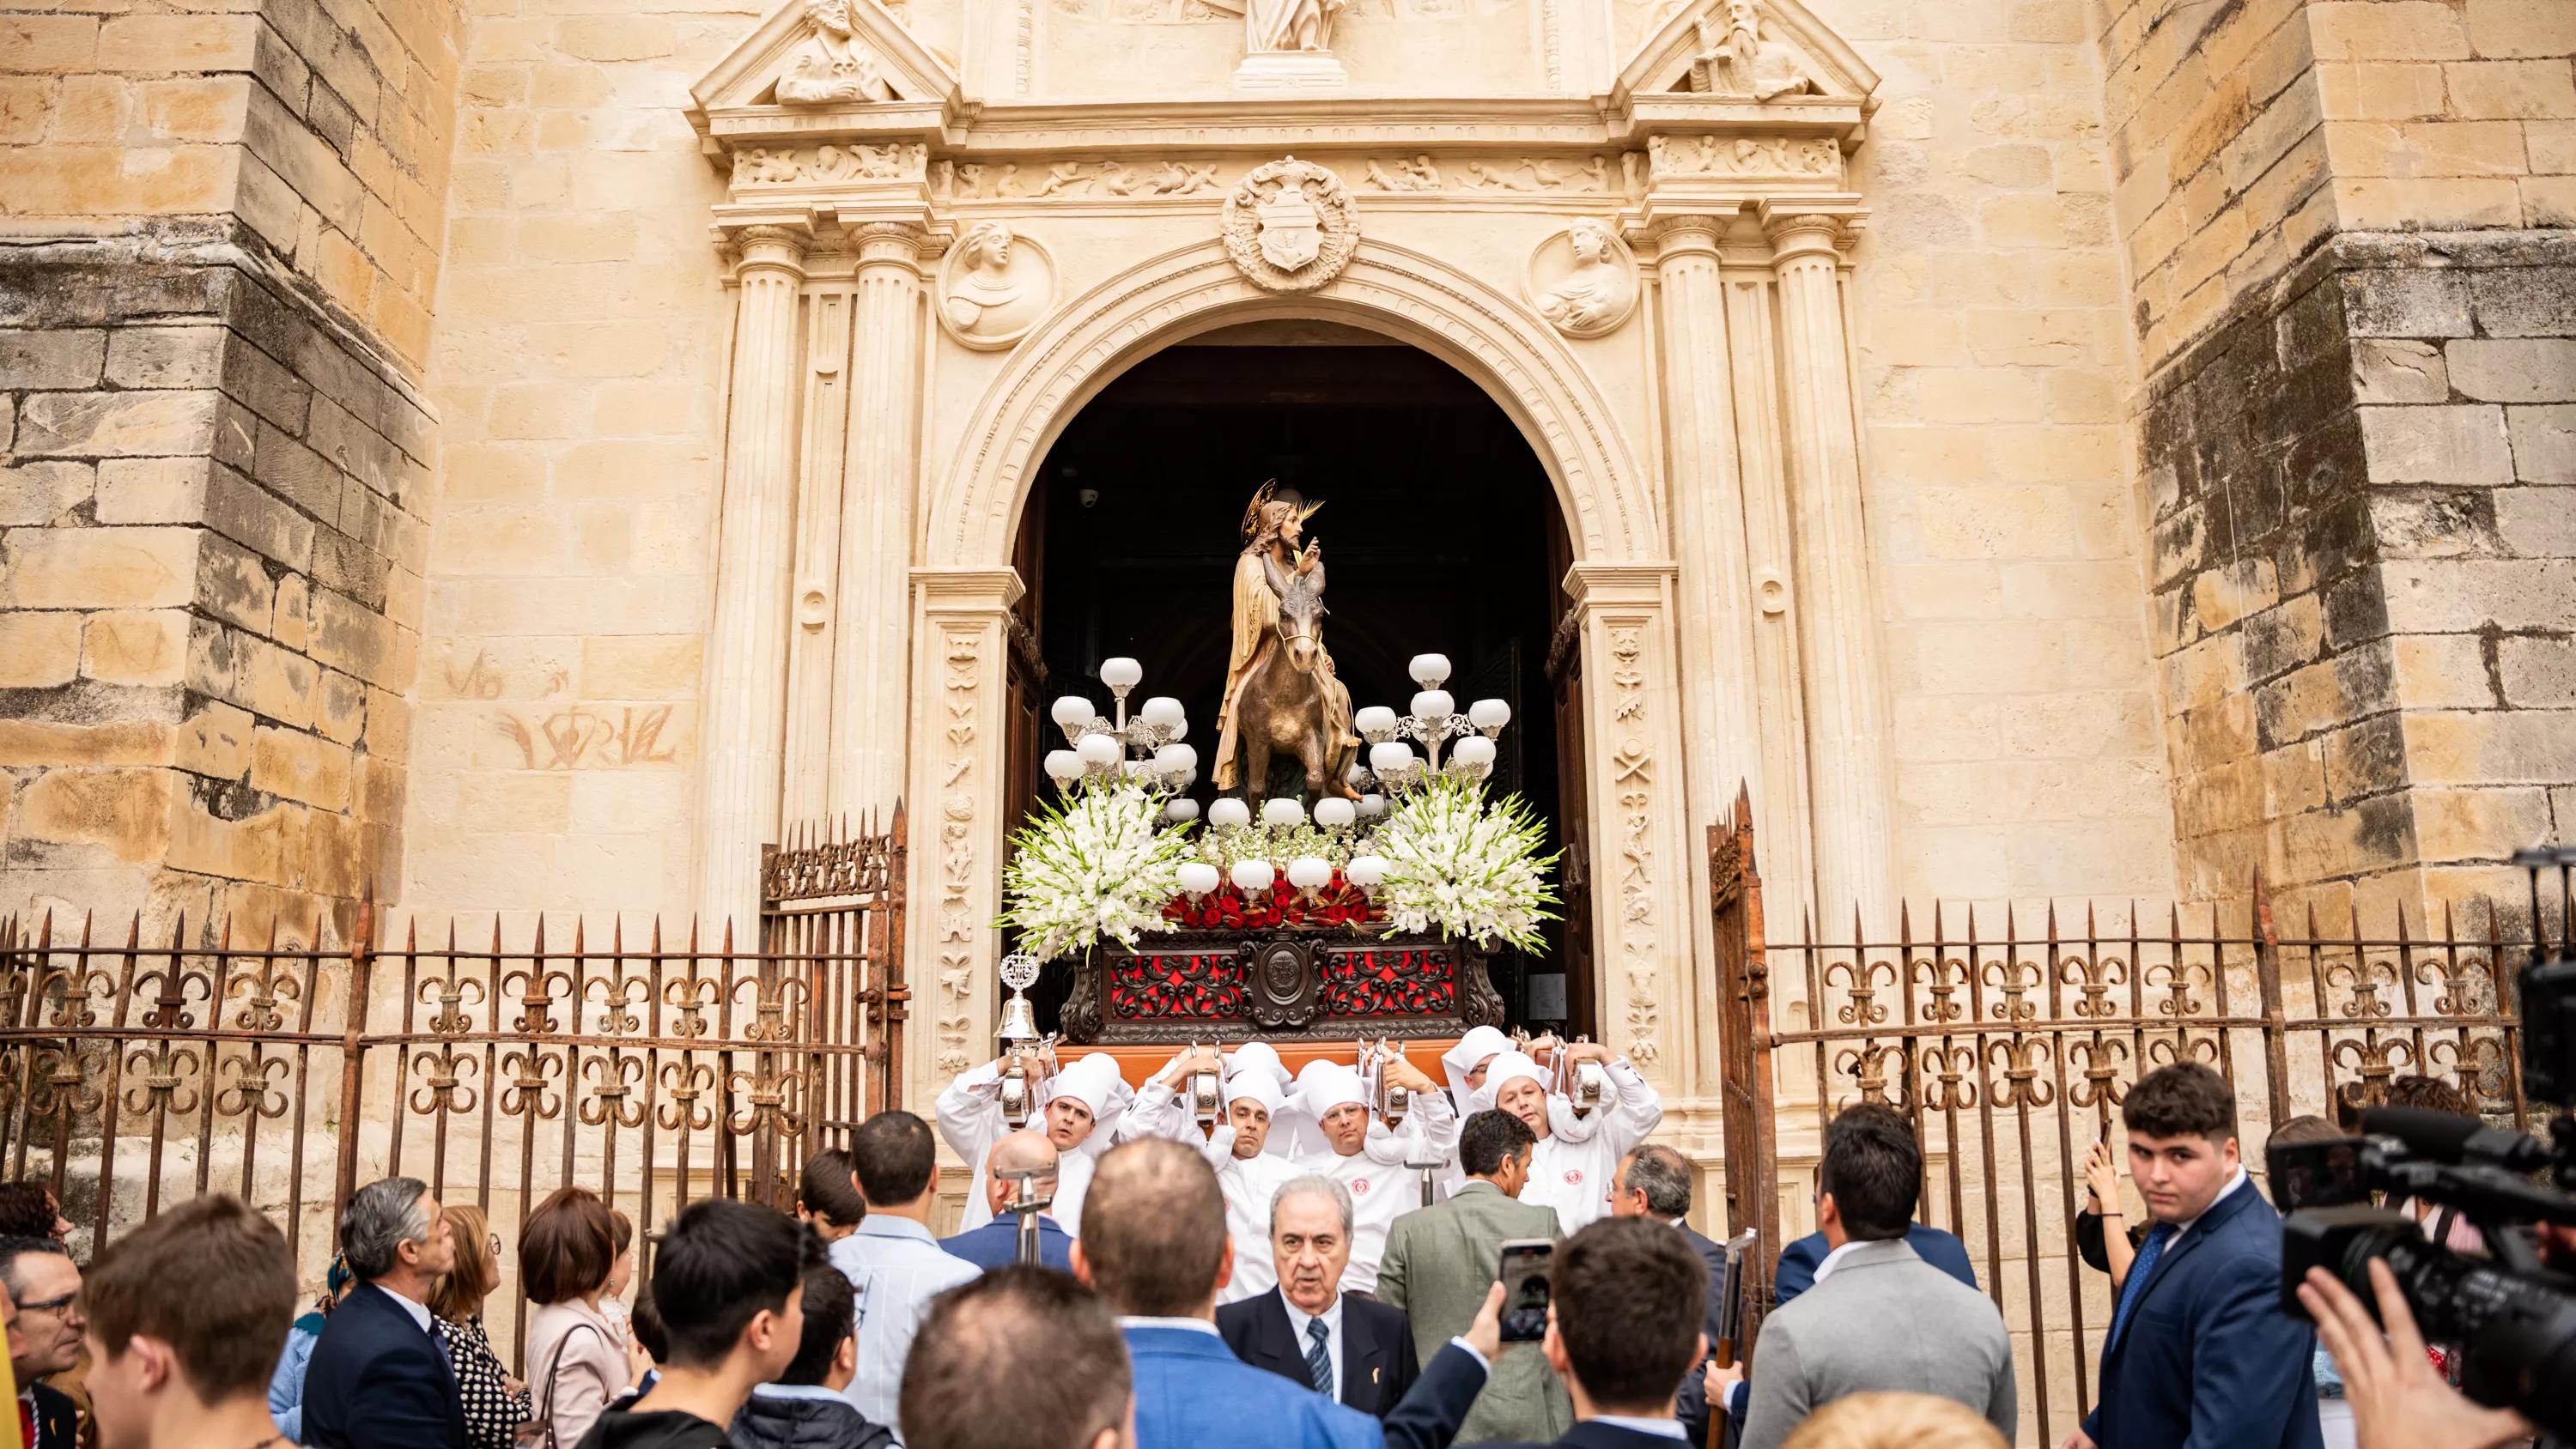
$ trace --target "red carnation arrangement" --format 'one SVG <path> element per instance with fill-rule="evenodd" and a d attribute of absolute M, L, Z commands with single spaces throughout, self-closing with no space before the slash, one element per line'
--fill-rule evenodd
<path fill-rule="evenodd" d="M 1164 919 L 1192 929 L 1225 930 L 1292 928 L 1360 927 L 1384 922 L 1385 916 L 1374 908 L 1363 890 L 1348 883 L 1337 867 L 1325 885 L 1316 890 L 1312 899 L 1282 877 L 1268 889 L 1247 895 L 1232 884 L 1224 884 L 1194 904 L 1185 896 L 1174 897 L 1161 911 Z"/>

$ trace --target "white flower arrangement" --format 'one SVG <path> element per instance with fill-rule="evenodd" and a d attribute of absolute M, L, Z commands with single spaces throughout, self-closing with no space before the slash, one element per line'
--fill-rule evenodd
<path fill-rule="evenodd" d="M 999 924 L 1019 931 L 1024 949 L 1044 960 L 1084 951 L 1105 935 L 1132 949 L 1140 932 L 1174 929 L 1160 912 L 1179 891 L 1177 868 L 1197 855 L 1186 825 L 1159 829 L 1162 799 L 1134 781 L 1113 778 L 1085 784 L 1057 807 L 1039 805 L 1030 823 L 1014 838 L 1015 852 L 1004 873 L 1006 908 Z"/>
<path fill-rule="evenodd" d="M 1490 947 L 1498 940 L 1531 952 L 1542 948 L 1538 925 L 1556 916 L 1546 908 L 1560 901 L 1543 874 L 1558 856 L 1540 854 L 1545 828 L 1518 795 L 1489 802 L 1480 783 L 1442 774 L 1396 796 L 1369 844 L 1386 861 L 1385 882 L 1375 894 L 1398 932 L 1422 933 L 1436 926 L 1441 934 Z"/>

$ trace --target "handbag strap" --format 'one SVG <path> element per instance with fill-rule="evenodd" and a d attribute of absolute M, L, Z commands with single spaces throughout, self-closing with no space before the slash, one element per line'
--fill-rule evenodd
<path fill-rule="evenodd" d="M 539 1425 L 545 1449 L 560 1449 L 552 1419 L 552 1403 L 563 1352 L 575 1330 L 587 1329 L 605 1341 L 608 1336 L 598 1325 L 587 1320 L 579 1320 L 558 1339 L 554 1348 L 543 1380 L 544 1386 L 543 1396 L 534 1421 Z"/>

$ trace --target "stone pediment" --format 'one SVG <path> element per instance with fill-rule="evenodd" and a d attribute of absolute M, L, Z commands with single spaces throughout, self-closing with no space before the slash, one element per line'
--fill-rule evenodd
<path fill-rule="evenodd" d="M 1846 41 L 1796 0 L 1687 0 L 1642 44 L 1623 67 L 1614 87 L 1613 102 L 1645 112 L 1683 95 L 1702 106 L 1755 106 L 1782 111 L 1777 119 L 1787 121 L 1797 111 L 1870 111 L 1879 76 Z"/>
<path fill-rule="evenodd" d="M 773 13 L 692 88 L 691 120 L 714 149 L 718 137 L 790 133 L 816 137 L 919 133 L 937 130 L 959 110 L 960 80 L 951 64 L 916 38 L 875 0 L 795 0 Z"/>

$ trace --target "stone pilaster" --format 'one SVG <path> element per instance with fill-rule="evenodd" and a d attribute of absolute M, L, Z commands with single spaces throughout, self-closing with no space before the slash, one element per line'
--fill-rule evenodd
<path fill-rule="evenodd" d="M 1848 222 L 1831 215 L 1766 209 L 1778 295 L 1788 467 L 1805 683 L 1819 910 L 1836 918 L 1857 904 L 1874 925 L 1892 924 L 1892 825 L 1888 706 L 1881 671 L 1880 625 L 1870 573 L 1848 352 L 1840 290 L 1838 247 L 1851 235 Z"/>
<path fill-rule="evenodd" d="M 846 618 L 840 539 L 844 501 L 843 460 L 849 435 L 853 292 L 844 282 L 815 285 L 805 299 L 806 363 L 792 595 L 782 824 L 789 827 L 834 817 L 828 797 L 834 708 L 834 657 L 838 648 L 836 617 Z"/>
<path fill-rule="evenodd" d="M 729 921 L 744 943 L 757 937 L 759 846 L 775 838 L 779 822 L 790 586 L 797 326 L 805 237 L 787 227 L 755 226 L 740 232 L 739 289 L 714 610 L 706 647 L 697 862 L 698 908 L 707 932 L 718 935 Z"/>
<path fill-rule="evenodd" d="M 906 691 L 908 609 L 906 605 L 912 498 L 918 473 L 916 420 L 920 411 L 922 295 L 920 260 L 930 238 L 922 226 L 878 221 L 859 227 L 849 467 L 840 516 L 838 622 L 834 630 L 834 705 L 832 713 L 829 809 L 837 816 L 887 809 L 903 787 L 905 744 L 912 707 Z"/>

